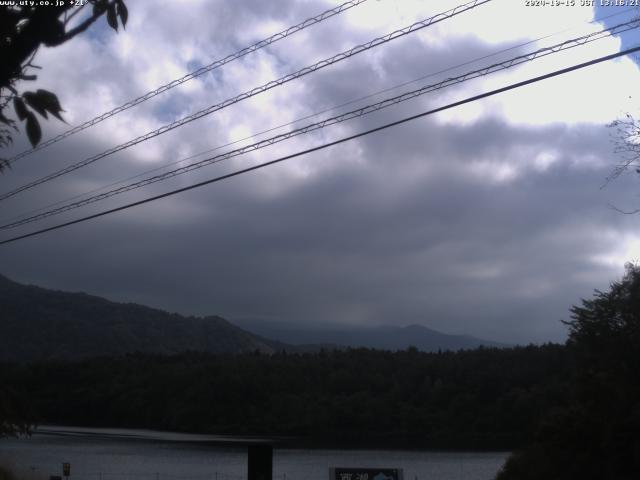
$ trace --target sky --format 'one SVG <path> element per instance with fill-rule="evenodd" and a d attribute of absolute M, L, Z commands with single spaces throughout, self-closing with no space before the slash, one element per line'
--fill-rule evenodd
<path fill-rule="evenodd" d="M 640 259 L 640 216 L 616 212 L 640 207 L 638 175 L 631 172 L 606 185 L 606 178 L 621 160 L 614 152 L 614 131 L 607 124 L 640 107 L 638 56 L 621 58 L 462 106 L 220 182 L 118 213 L 0 247 L 0 273 L 19 282 L 68 291 L 81 291 L 118 301 L 140 303 L 188 315 L 220 315 L 228 319 L 259 318 L 304 324 L 399 325 L 420 324 L 445 332 L 521 344 L 564 341 L 571 307 L 622 276 L 625 262 Z M 626 7 L 591 7 L 580 1 L 563 6 L 527 6 L 525 1 L 496 0 L 256 96 L 1 202 L 1 222 L 147 172 L 215 148 L 213 155 L 423 86 L 629 20 L 634 13 Z M 189 0 L 128 1 L 129 23 L 116 34 L 102 18 L 90 31 L 59 47 L 38 52 L 39 80 L 21 86 L 25 89 L 43 88 L 58 93 L 68 125 L 52 120 L 42 123 L 45 139 L 340 3 L 326 0 L 237 1 Z M 0 177 L 0 191 L 5 192 L 192 113 L 348 49 L 459 5 L 454 1 L 372 0 L 204 75 L 20 161 Z M 522 80 L 611 53 L 640 42 L 635 30 L 421 96 L 408 102 L 17 229 L 0 232 L 4 239 L 158 194 L 322 144 Z M 6 157 L 26 149 L 27 141 L 20 135 Z"/>

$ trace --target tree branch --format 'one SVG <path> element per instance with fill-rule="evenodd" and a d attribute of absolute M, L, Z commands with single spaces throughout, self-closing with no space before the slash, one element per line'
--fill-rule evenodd
<path fill-rule="evenodd" d="M 59 39 L 51 44 L 50 46 L 57 46 L 69 40 L 75 36 L 83 32 L 89 28 L 107 9 L 115 4 L 115 0 L 113 0 L 101 8 L 97 9 L 91 16 L 86 19 L 80 24 L 72 29 L 68 31 Z"/>
<path fill-rule="evenodd" d="M 66 17 L 64 22 L 66 27 L 68 22 L 70 22 L 76 15 L 82 11 L 87 4 L 88 3 L 84 3 L 83 5 L 78 8 L 70 15 L 67 18 Z"/>
<path fill-rule="evenodd" d="M 629 211 L 625 211 L 611 204 L 608 204 L 608 207 L 613 210 L 619 213 L 627 215 L 634 215 L 638 213 L 640 213 L 640 209 L 637 209 Z"/>

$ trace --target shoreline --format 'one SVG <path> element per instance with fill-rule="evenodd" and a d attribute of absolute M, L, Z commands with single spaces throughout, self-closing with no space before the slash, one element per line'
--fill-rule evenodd
<path fill-rule="evenodd" d="M 311 437 L 299 436 L 230 435 L 218 435 L 131 428 L 46 425 L 39 425 L 32 430 L 30 437 L 58 437 L 105 441 L 110 440 L 121 442 L 173 443 L 203 445 L 208 445 L 220 447 L 241 448 L 253 445 L 272 445 L 274 449 L 297 450 L 398 451 L 429 452 L 484 453 L 511 453 L 515 448 L 488 446 L 471 448 L 467 445 L 429 441 L 423 437 L 419 438 L 405 435 L 362 435 L 364 436 L 342 435 L 339 440 L 332 436 L 315 436 Z"/>

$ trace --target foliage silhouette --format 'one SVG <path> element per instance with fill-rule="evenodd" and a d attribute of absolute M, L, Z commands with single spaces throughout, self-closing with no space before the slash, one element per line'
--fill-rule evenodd
<path fill-rule="evenodd" d="M 522 445 L 530 438 L 540 413 L 554 405 L 564 396 L 566 349 L 558 344 L 504 349 L 485 348 L 456 352 L 426 353 L 411 349 L 397 352 L 363 349 L 302 354 L 287 352 L 272 354 L 213 355 L 194 352 L 171 356 L 139 354 L 116 358 L 103 357 L 73 362 L 43 362 L 29 365 L 7 364 L 0 366 L 6 384 L 22 391 L 30 400 L 37 422 L 108 427 L 135 427 L 222 434 L 278 435 L 298 437 L 296 443 L 354 446 L 387 446 L 483 449 L 510 449 Z"/>
<path fill-rule="evenodd" d="M 499 480 L 544 478 L 549 479 L 576 479 L 623 480 L 640 478 L 640 268 L 628 263 L 623 281 L 613 283 L 607 292 L 596 291 L 594 297 L 572 308 L 572 320 L 568 322 L 569 336 L 567 347 L 573 363 L 566 403 L 547 413 L 539 427 L 533 443 L 525 450 L 511 457 L 500 475 Z"/>
<path fill-rule="evenodd" d="M 37 79 L 31 70 L 40 68 L 32 63 L 40 46 L 53 47 L 58 46 L 70 40 L 87 29 L 99 18 L 106 13 L 109 25 L 117 31 L 117 18 L 125 25 L 129 16 L 124 0 L 89 0 L 79 7 L 72 1 L 63 2 L 59 5 L 25 5 L 30 2 L 16 2 L 16 5 L 0 5 L 0 100 L 0 149 L 9 146 L 13 141 L 13 134 L 19 131 L 18 122 L 23 122 L 25 131 L 32 146 L 36 146 L 43 136 L 37 114 L 46 119 L 50 114 L 61 120 L 63 110 L 55 93 L 42 89 L 19 93 L 18 84 L 23 81 L 33 81 Z M 21 408 L 24 402 L 9 390 L 0 389 L 0 436 L 15 435 L 28 432 L 29 424 L 16 419 L 25 415 Z M 85 18 L 72 28 L 67 28 L 75 16 L 81 13 L 85 5 L 92 5 L 92 12 Z M 8 160 L 0 157 L 0 173 L 9 166 Z M 12 106 L 18 121 L 7 116 L 7 111 Z"/>
<path fill-rule="evenodd" d="M 23 81 L 34 81 L 38 77 L 31 72 L 39 67 L 33 64 L 34 57 L 41 46 L 54 47 L 61 45 L 88 29 L 97 19 L 106 14 L 107 22 L 111 28 L 118 31 L 118 17 L 124 28 L 128 18 L 128 10 L 123 0 L 89 0 L 81 6 L 72 1 L 63 2 L 59 5 L 36 6 L 16 4 L 0 6 L 0 87 L 0 148 L 9 146 L 13 141 L 13 133 L 19 131 L 18 122 L 23 122 L 27 136 L 32 146 L 37 146 L 42 136 L 39 120 L 35 113 L 46 119 L 49 113 L 62 121 L 62 108 L 55 94 L 43 89 L 22 92 L 18 92 L 18 84 Z M 70 29 L 71 22 L 88 5 L 92 5 L 92 12 Z M 6 113 L 11 104 L 18 121 L 9 118 Z M 0 158 L 0 172 L 9 165 L 6 159 Z"/>

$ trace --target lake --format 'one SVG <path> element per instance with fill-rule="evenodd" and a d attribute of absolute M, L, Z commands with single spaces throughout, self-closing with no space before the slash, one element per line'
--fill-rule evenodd
<path fill-rule="evenodd" d="M 85 429 L 69 427 L 43 427 L 30 438 L 18 439 L 0 439 L 0 465 L 8 466 L 21 476 L 17 480 L 49 480 L 49 475 L 62 475 L 62 462 L 71 463 L 71 480 L 238 480 L 246 478 L 246 448 L 232 444 L 228 446 L 212 445 L 211 441 L 245 442 L 237 437 L 223 437 L 118 429 Z M 491 480 L 508 457 L 508 452 L 448 452 L 384 450 L 279 449 L 274 449 L 274 480 L 327 480 L 329 467 L 383 467 L 404 469 L 404 480 Z"/>

